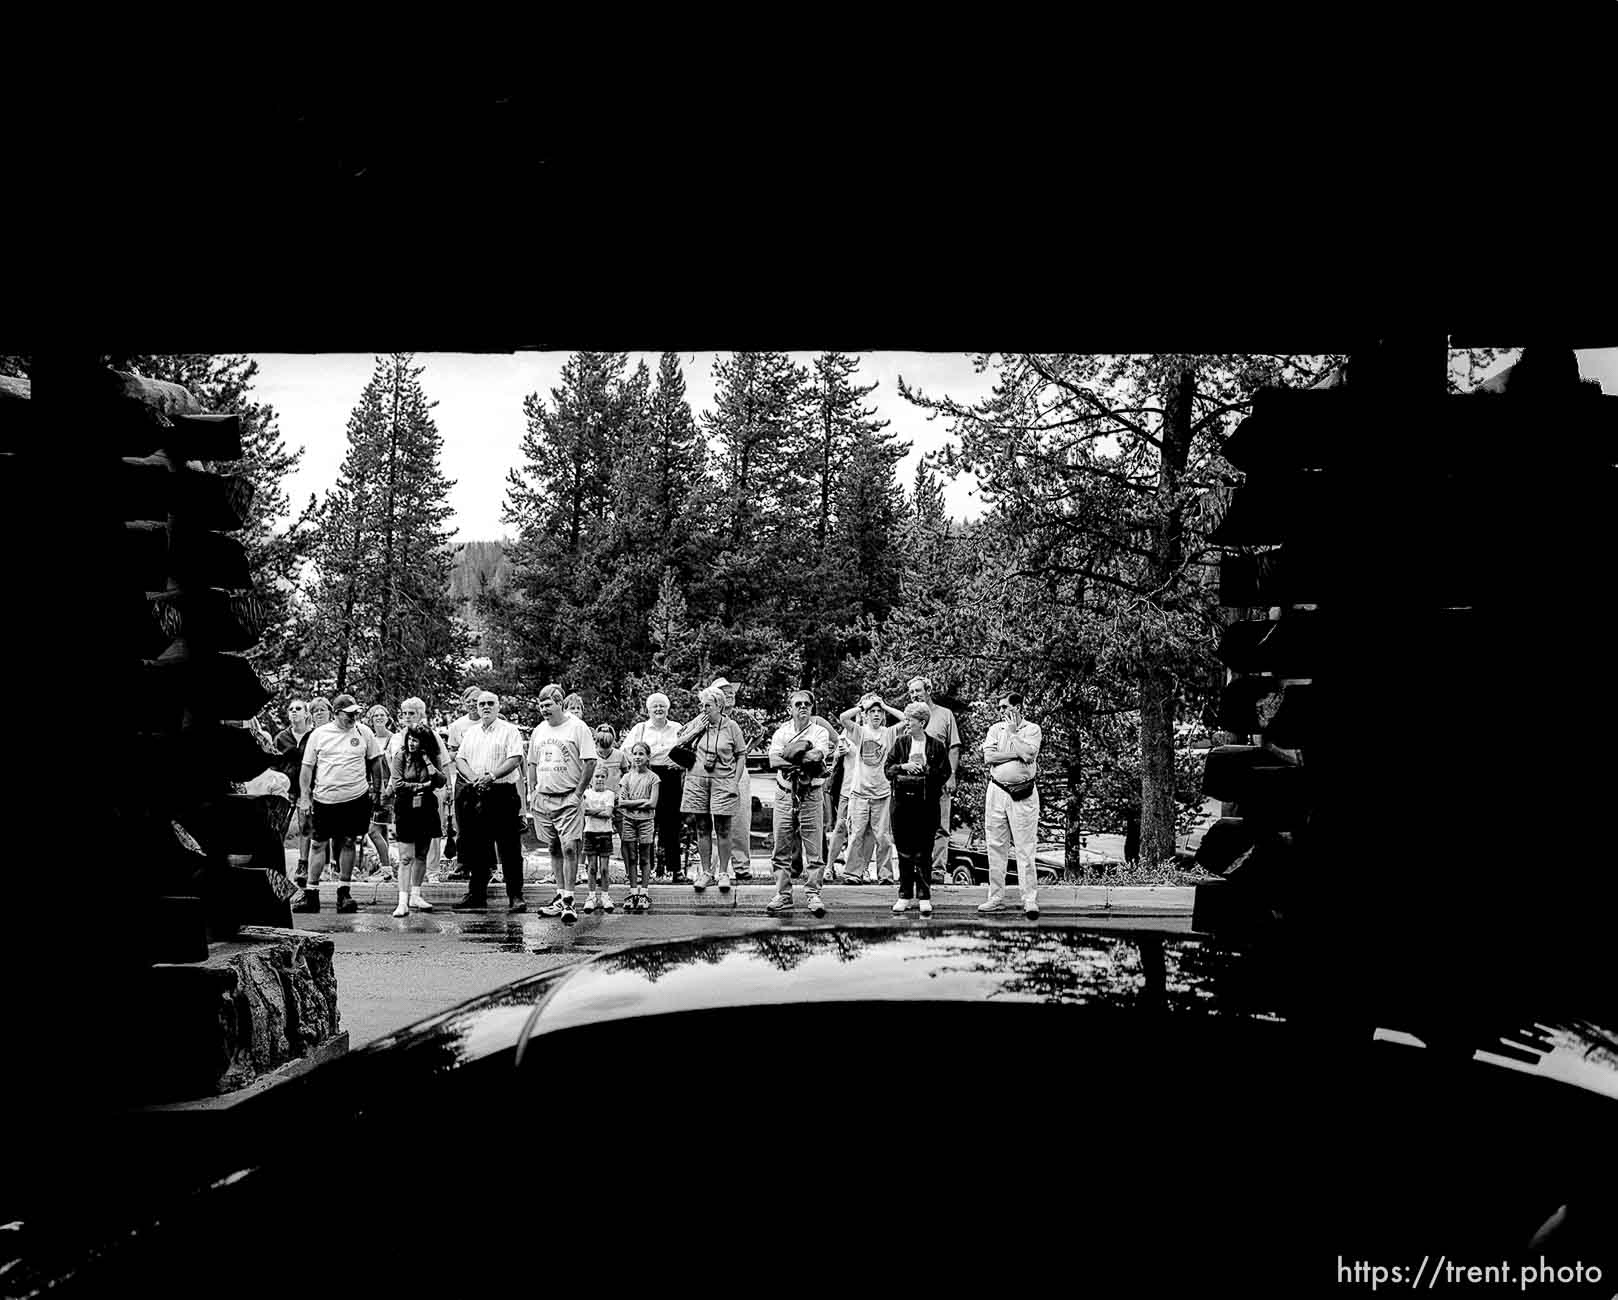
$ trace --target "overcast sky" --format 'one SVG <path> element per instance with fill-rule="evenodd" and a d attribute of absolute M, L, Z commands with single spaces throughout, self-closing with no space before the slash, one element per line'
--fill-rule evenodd
<path fill-rule="evenodd" d="M 569 352 L 505 354 L 420 353 L 415 360 L 426 368 L 420 380 L 428 397 L 439 402 L 432 414 L 444 439 L 443 470 L 456 484 L 449 495 L 460 541 L 496 539 L 509 531 L 500 519 L 507 470 L 520 464 L 524 396 L 538 391 L 547 402 Z M 298 509 L 310 493 L 321 494 L 331 485 L 345 453 L 347 419 L 374 367 L 373 354 L 259 354 L 253 396 L 275 407 L 288 449 L 306 448 L 302 465 L 285 480 L 290 499 Z M 867 401 L 911 449 L 899 466 L 900 481 L 908 488 L 920 455 L 946 441 L 945 427 L 899 397 L 896 376 L 929 393 L 946 393 L 968 401 L 988 393 L 993 376 L 975 374 L 970 360 L 960 354 L 883 352 L 863 354 L 857 381 L 880 384 Z M 686 397 L 696 418 L 713 405 L 715 352 L 679 354 L 687 386 Z M 981 512 L 971 481 L 960 481 L 945 489 L 950 510 L 967 518 Z M 643 357 L 655 377 L 660 353 L 630 353 L 629 371 Z M 789 353 L 795 361 L 808 366 L 816 353 Z"/>
<path fill-rule="evenodd" d="M 443 470 L 456 484 L 449 497 L 460 541 L 497 539 L 508 532 L 500 518 L 507 470 L 520 462 L 524 396 L 538 391 L 547 401 L 569 352 L 560 351 L 507 354 L 421 353 L 416 358 L 426 369 L 420 380 L 429 398 L 439 402 L 433 414 L 444 439 Z M 254 397 L 275 407 L 288 449 L 305 448 L 303 463 L 285 482 L 295 510 L 313 493 L 321 496 L 332 484 L 346 450 L 346 421 L 374 367 L 373 354 L 260 354 Z M 879 382 L 868 400 L 910 450 L 899 466 L 900 481 L 908 488 L 920 455 L 947 441 L 947 430 L 898 396 L 896 377 L 927 393 L 971 401 L 988 394 L 994 372 L 976 374 L 969 359 L 957 353 L 878 352 L 862 354 L 859 383 Z M 698 420 L 714 399 L 713 352 L 680 353 L 691 409 Z M 1600 381 L 1606 394 L 1618 394 L 1618 348 L 1578 353 L 1582 374 Z M 970 479 L 946 485 L 947 506 L 958 517 L 973 517 L 982 510 Z M 655 376 L 660 353 L 630 353 L 630 370 L 643 357 Z M 808 365 L 816 353 L 790 353 L 798 363 Z"/>

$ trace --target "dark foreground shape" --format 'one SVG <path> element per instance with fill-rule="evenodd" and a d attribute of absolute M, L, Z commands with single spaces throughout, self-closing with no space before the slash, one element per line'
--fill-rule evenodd
<path fill-rule="evenodd" d="M 58 1281 L 54 1295 L 278 1296 L 296 1282 L 321 1294 L 368 1295 L 386 1274 L 388 1293 L 439 1295 L 608 1283 L 619 1294 L 685 1279 L 707 1293 L 822 1292 L 839 1273 L 860 1286 L 986 1295 L 1033 1271 L 1068 1287 L 1306 1295 L 1334 1292 L 1339 1259 L 1416 1265 L 1423 1257 L 1594 1263 L 1618 1279 L 1604 1232 L 1618 1150 L 1618 1034 L 1573 1006 L 1476 1006 L 1341 995 L 1294 960 L 1193 935 L 1048 927 L 771 927 L 747 935 L 634 947 L 510 986 L 216 1114 L 128 1114 L 79 1125 L 43 1159 L 13 1169 L 6 1283 L 25 1292 Z M 554 1109 L 576 1081 L 598 1079 L 618 1119 L 642 1112 L 645 1080 L 672 1066 L 700 1101 L 659 1102 L 644 1124 L 583 1124 L 583 1111 Z M 398 1255 L 393 1207 L 443 1203 L 466 1203 L 476 1227 L 451 1219 Z M 593 1251 L 597 1209 L 618 1241 L 647 1204 L 660 1207 L 635 1250 Z M 852 1077 L 884 1107 L 876 1123 L 836 1118 Z M 374 1209 L 354 1221 L 319 1210 L 300 1220 L 313 1188 Z M 1564 1206 L 1566 1226 L 1547 1243 L 1533 1235 Z M 241 1224 L 259 1224 L 256 1252 L 240 1250 Z M 443 1141 L 416 1138 L 424 1116 L 443 1127 Z M 486 1232 L 491 1205 L 522 1208 Z M 768 1104 L 736 1106 L 730 1088 Z M 847 1229 L 851 1205 L 869 1228 Z"/>

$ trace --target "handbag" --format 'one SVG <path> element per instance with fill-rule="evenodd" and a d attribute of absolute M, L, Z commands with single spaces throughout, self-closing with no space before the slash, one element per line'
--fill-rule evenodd
<path fill-rule="evenodd" d="M 694 767 L 697 757 L 696 749 L 690 743 L 674 745 L 666 752 L 669 761 L 688 771 Z"/>
<path fill-rule="evenodd" d="M 1003 782 L 991 776 L 991 781 L 1003 790 L 1015 801 L 1021 801 L 1029 797 L 1034 791 L 1036 787 L 1036 781 L 1032 778 L 1020 781 L 1010 782 Z"/>

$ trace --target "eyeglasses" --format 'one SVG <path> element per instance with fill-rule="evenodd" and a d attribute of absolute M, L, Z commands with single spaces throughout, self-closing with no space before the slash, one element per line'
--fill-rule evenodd
<path fill-rule="evenodd" d="M 496 706 L 496 701 L 488 700 L 490 701 L 478 701 L 478 707 L 483 708 L 491 708 Z"/>
<path fill-rule="evenodd" d="M 792 709 L 807 709 L 811 707 L 811 702 L 804 700 L 795 700 L 791 702 Z"/>

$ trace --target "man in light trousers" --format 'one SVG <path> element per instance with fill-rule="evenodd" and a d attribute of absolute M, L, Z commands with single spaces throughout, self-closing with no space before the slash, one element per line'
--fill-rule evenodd
<path fill-rule="evenodd" d="M 1037 786 L 1022 799 L 1014 799 L 1006 787 L 1014 788 L 1037 777 L 1037 760 L 1042 738 L 1041 729 L 1023 716 L 1023 697 L 1014 691 L 999 698 L 1001 719 L 992 726 L 982 746 L 990 774 L 985 796 L 985 817 L 989 879 L 987 900 L 976 909 L 981 913 L 1004 911 L 1009 850 L 1015 848 L 1024 913 L 1031 918 L 1038 918 L 1036 850 L 1040 804 Z"/>
<path fill-rule="evenodd" d="M 826 762 L 835 744 L 832 734 L 813 713 L 814 703 L 810 693 L 800 688 L 790 696 L 791 718 L 774 733 L 769 749 L 769 763 L 774 772 L 776 788 L 773 819 L 773 859 L 778 894 L 765 906 L 769 914 L 779 914 L 793 908 L 792 864 L 800 842 L 803 847 L 806 889 L 810 910 L 817 918 L 826 912 L 821 896 L 824 863 L 824 790 Z"/>

